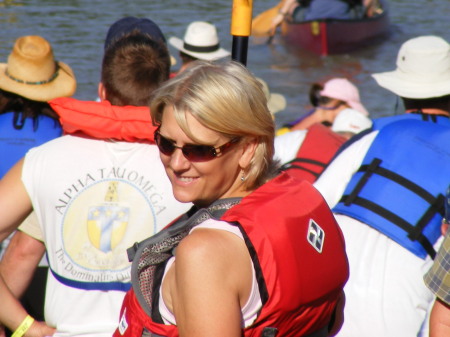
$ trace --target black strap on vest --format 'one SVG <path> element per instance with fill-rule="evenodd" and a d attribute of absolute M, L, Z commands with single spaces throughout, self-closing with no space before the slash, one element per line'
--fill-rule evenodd
<path fill-rule="evenodd" d="M 226 211 L 241 201 L 241 198 L 229 198 L 216 201 L 207 208 L 197 209 L 193 208 L 186 214 L 169 226 L 148 239 L 136 244 L 127 250 L 129 258 L 133 259 L 131 274 L 132 286 L 139 303 L 144 311 L 157 323 L 163 323 L 159 310 L 159 290 L 165 265 L 170 257 L 174 256 L 174 252 L 180 241 L 187 236 L 192 228 L 208 219 L 213 218 L 219 219 Z"/>
<path fill-rule="evenodd" d="M 282 165 L 280 168 L 281 171 L 285 171 L 291 169 L 299 169 L 307 172 L 311 174 L 317 178 L 320 174 L 325 168 L 327 164 L 316 160 L 304 158 L 296 158 Z M 314 165 L 318 166 L 319 172 L 320 173 L 317 172 L 302 166 L 301 167 L 301 163 L 305 163 Z"/>
<path fill-rule="evenodd" d="M 401 228 L 403 230 L 408 233 L 408 238 L 412 241 L 418 241 L 426 251 L 429 256 L 434 259 L 436 253 L 431 242 L 423 235 L 423 231 L 426 226 L 437 213 L 444 215 L 444 196 L 440 193 L 436 198 L 431 194 L 420 186 L 390 170 L 381 167 L 381 160 L 376 158 L 368 165 L 362 165 L 358 171 L 364 173 L 352 191 L 347 195 L 343 195 L 340 201 L 346 206 L 354 204 L 367 209 Z M 429 203 L 429 207 L 415 225 L 411 224 L 390 211 L 368 200 L 359 196 L 362 189 L 369 179 L 374 174 L 382 176 L 400 185 L 414 193 Z"/>
<path fill-rule="evenodd" d="M 443 118 L 450 118 L 450 116 L 442 114 L 433 114 L 423 113 L 423 111 L 421 110 L 416 110 L 409 113 L 420 115 L 421 115 L 422 122 L 423 121 L 437 123 L 438 123 L 438 117 Z"/>

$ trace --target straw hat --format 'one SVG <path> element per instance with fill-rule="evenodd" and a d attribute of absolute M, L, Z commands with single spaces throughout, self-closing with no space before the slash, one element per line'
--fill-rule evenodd
<path fill-rule="evenodd" d="M 171 37 L 168 42 L 174 47 L 184 53 L 201 60 L 213 61 L 230 55 L 230 52 L 220 47 L 220 43 L 216 28 L 214 25 L 207 22 L 199 21 L 194 21 L 187 28 L 184 37 L 184 41 L 176 37 Z"/>
<path fill-rule="evenodd" d="M 45 102 L 58 97 L 72 96 L 76 89 L 76 79 L 70 67 L 64 63 L 55 61 L 51 46 L 48 41 L 39 36 L 24 36 L 17 39 L 11 53 L 8 58 L 8 64 L 4 63 L 0 64 L 0 88 L 5 91 L 11 92 L 32 100 Z"/>
<path fill-rule="evenodd" d="M 406 41 L 400 48 L 397 58 L 397 69 L 390 72 L 378 73 L 372 75 L 380 86 L 389 90 L 401 97 L 416 99 L 420 99 L 444 96 L 450 94 L 450 44 L 441 38 L 436 36 L 422 36 Z"/>
<path fill-rule="evenodd" d="M 371 127 L 372 125 L 372 120 L 360 112 L 353 109 L 348 108 L 339 112 L 334 121 L 331 128 L 335 132 L 348 132 L 356 134 L 362 131 Z"/>
<path fill-rule="evenodd" d="M 256 79 L 261 83 L 263 91 L 266 97 L 268 103 L 267 103 L 269 111 L 273 114 L 274 114 L 285 109 L 286 107 L 286 100 L 284 96 L 280 94 L 276 93 L 270 93 L 269 87 L 268 86 L 266 82 L 260 78 Z"/>
<path fill-rule="evenodd" d="M 345 102 L 354 109 L 359 111 L 368 117 L 369 113 L 365 108 L 360 101 L 359 91 L 355 85 L 354 85 L 348 80 L 344 78 L 335 78 L 330 80 L 324 84 L 324 89 L 320 93 L 320 95 L 340 100 Z"/>

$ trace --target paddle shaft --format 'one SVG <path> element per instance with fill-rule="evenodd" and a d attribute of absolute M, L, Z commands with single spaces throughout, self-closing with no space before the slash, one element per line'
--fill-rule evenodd
<path fill-rule="evenodd" d="M 231 23 L 231 35 L 233 36 L 232 47 L 232 60 L 237 61 L 246 66 L 247 61 L 248 45 L 248 40 L 251 32 L 252 14 L 252 8 L 253 0 L 233 0 L 232 14 Z"/>
<path fill-rule="evenodd" d="M 247 64 L 248 42 L 248 36 L 233 36 L 232 47 L 232 52 L 231 56 L 232 60 L 234 60 L 239 62 L 246 66 Z"/>

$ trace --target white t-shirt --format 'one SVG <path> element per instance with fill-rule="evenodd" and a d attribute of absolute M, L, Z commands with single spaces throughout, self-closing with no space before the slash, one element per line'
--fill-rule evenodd
<path fill-rule="evenodd" d="M 158 231 L 179 215 L 188 210 L 191 205 L 179 203 L 174 199 L 171 186 L 159 157 L 156 145 L 95 140 L 71 136 L 63 136 L 31 150 L 26 154 L 22 175 L 22 179 L 30 197 L 41 228 L 51 271 L 48 279 L 45 306 L 46 323 L 57 328 L 56 336 L 111 336 L 118 324 L 121 305 L 125 292 L 119 289 L 130 281 L 130 263 L 127 258 L 126 249 Z"/>
<path fill-rule="evenodd" d="M 274 158 L 280 161 L 281 164 L 284 164 L 296 158 L 297 153 L 305 138 L 308 130 L 295 130 L 275 137 L 274 144 L 275 151 Z"/>

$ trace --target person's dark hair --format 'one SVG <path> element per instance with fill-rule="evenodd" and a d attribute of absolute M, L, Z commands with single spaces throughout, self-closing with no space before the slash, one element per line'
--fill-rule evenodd
<path fill-rule="evenodd" d="M 170 56 L 166 45 L 161 41 L 155 41 L 148 35 L 135 31 L 131 33 L 123 36 L 106 49 L 102 64 L 102 72 L 101 79 L 106 92 L 106 98 L 112 105 L 121 106 L 127 105 L 142 106 L 147 106 L 149 102 L 149 98 L 153 91 L 169 78 L 170 66 Z"/>
<path fill-rule="evenodd" d="M 198 59 L 181 51 L 179 53 L 181 59 L 183 63 L 187 63 L 192 62 Z"/>
<path fill-rule="evenodd" d="M 312 106 L 316 107 L 320 105 L 319 103 L 320 97 L 321 99 L 320 93 L 323 89 L 323 85 L 322 85 L 318 83 L 313 83 L 310 88 L 309 93 L 309 99 Z"/>
<path fill-rule="evenodd" d="M 406 110 L 415 110 L 419 111 L 423 109 L 438 109 L 446 111 L 450 114 L 450 94 L 445 96 L 437 97 L 422 99 L 416 99 L 406 98 L 402 97 L 403 102 Z"/>
<path fill-rule="evenodd" d="M 59 118 L 55 111 L 50 106 L 47 102 L 34 101 L 13 93 L 0 89 L 0 114 L 10 112 L 14 112 L 13 121 L 13 127 L 18 130 L 22 129 L 25 123 L 25 119 L 29 118 L 33 118 L 33 129 L 37 131 L 38 125 L 38 117 L 44 115 L 53 118 L 55 121 L 55 125 L 59 124 Z"/>

